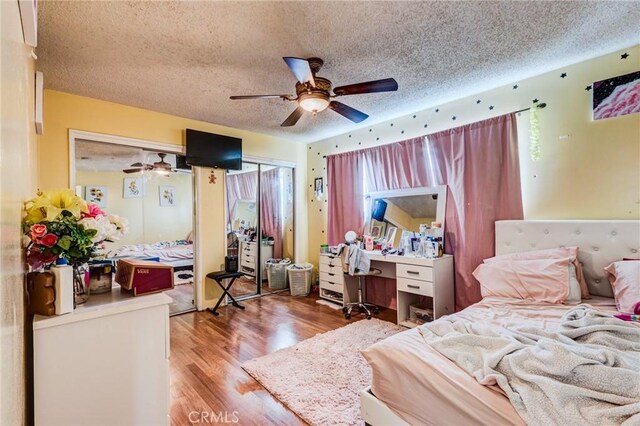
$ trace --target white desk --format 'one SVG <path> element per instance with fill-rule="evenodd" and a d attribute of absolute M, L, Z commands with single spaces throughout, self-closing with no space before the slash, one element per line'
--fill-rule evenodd
<path fill-rule="evenodd" d="M 426 297 L 432 303 L 435 318 L 454 312 L 454 281 L 453 256 L 448 255 L 438 258 L 419 258 L 412 255 L 404 256 L 391 255 L 383 256 L 380 251 L 365 251 L 371 260 L 371 267 L 382 270 L 382 274 L 378 276 L 396 280 L 396 289 L 398 320 L 398 324 L 405 325 L 404 321 L 409 317 L 409 305 L 417 302 Z M 351 301 L 357 301 L 357 278 L 343 275 L 341 258 L 328 254 L 320 254 L 320 296 L 337 302 L 339 298 L 335 295 L 342 295 L 342 301 L 345 305 Z"/>

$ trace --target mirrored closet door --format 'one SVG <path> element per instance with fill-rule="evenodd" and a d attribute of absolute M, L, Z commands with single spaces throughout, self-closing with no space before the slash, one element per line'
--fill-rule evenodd
<path fill-rule="evenodd" d="M 105 243 L 102 254 L 103 258 L 116 264 L 119 259 L 131 259 L 157 261 L 171 265 L 174 269 L 174 288 L 164 292 L 174 300 L 170 307 L 170 313 L 175 314 L 195 310 L 194 283 L 193 217 L 194 205 L 192 172 L 179 154 L 157 151 L 134 146 L 84 140 L 76 140 L 74 146 L 74 163 L 75 189 L 77 194 L 109 214 L 115 214 L 126 219 L 128 223 L 128 231 L 121 240 Z"/>
<path fill-rule="evenodd" d="M 227 255 L 237 257 L 239 270 L 247 275 L 237 280 L 231 292 L 236 297 L 251 297 L 286 290 L 288 286 L 286 266 L 293 260 L 294 246 L 293 238 L 294 232 L 293 186 L 294 168 L 245 162 L 241 171 L 229 171 L 226 176 L 227 206 Z"/>

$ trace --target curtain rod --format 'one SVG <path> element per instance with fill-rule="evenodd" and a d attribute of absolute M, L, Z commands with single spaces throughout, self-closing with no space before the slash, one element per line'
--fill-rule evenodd
<path fill-rule="evenodd" d="M 543 103 L 536 104 L 535 107 L 540 108 L 544 108 L 548 105 L 547 104 L 543 102 Z M 533 106 L 531 107 L 526 108 L 516 111 L 514 111 L 514 113 L 518 113 L 522 112 L 527 111 L 533 108 Z"/>
<path fill-rule="evenodd" d="M 512 112 L 515 114 L 526 111 L 528 111 L 534 107 L 533 105 L 532 107 L 530 107 L 519 110 Z M 536 104 L 535 107 L 542 109 L 546 107 L 547 105 L 547 103 L 543 102 L 542 103 Z M 324 155 L 323 156 L 322 158 L 326 158 L 328 156 Z"/>

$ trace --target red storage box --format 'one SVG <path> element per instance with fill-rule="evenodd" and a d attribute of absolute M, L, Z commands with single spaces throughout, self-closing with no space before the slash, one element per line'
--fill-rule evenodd
<path fill-rule="evenodd" d="M 122 289 L 133 294 L 135 296 L 159 292 L 174 288 L 174 275 L 172 266 L 157 262 L 126 259 L 120 259 L 117 264 L 115 279 Z"/>

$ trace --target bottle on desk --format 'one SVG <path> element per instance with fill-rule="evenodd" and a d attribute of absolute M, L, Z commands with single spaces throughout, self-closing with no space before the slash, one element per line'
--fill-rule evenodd
<path fill-rule="evenodd" d="M 73 267 L 69 266 L 66 259 L 59 258 L 51 269 L 51 271 L 54 275 L 54 281 L 55 301 L 54 299 L 55 314 L 58 315 L 69 313 L 73 311 L 74 307 L 73 271 Z"/>

